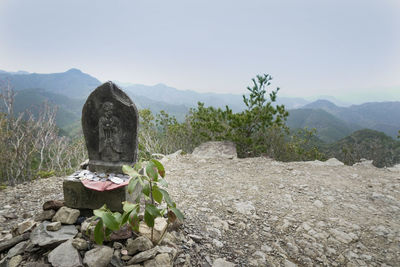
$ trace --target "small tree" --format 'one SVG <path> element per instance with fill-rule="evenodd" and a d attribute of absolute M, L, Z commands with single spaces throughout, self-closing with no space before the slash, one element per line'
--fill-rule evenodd
<path fill-rule="evenodd" d="M 286 120 L 289 114 L 285 109 L 284 105 L 273 105 L 276 100 L 279 87 L 269 93 L 266 91 L 271 84 L 272 77 L 268 74 L 264 74 L 262 75 L 257 75 L 256 79 L 252 79 L 253 85 L 246 88 L 250 92 L 250 96 L 243 95 L 243 100 L 247 108 L 245 111 L 235 114 L 229 113 L 230 125 L 232 128 L 232 135 L 231 139 L 236 143 L 239 155 L 244 156 L 256 156 L 268 152 L 268 143 L 266 143 L 266 134 L 268 131 L 269 127 L 274 126 L 279 128 L 283 127 Z"/>

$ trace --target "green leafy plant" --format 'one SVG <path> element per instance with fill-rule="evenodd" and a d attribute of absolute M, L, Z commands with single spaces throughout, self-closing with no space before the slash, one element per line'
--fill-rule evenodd
<path fill-rule="evenodd" d="M 184 215 L 176 206 L 166 189 L 169 185 L 165 179 L 165 170 L 163 165 L 155 159 L 151 159 L 142 170 L 142 163 L 137 163 L 133 168 L 125 164 L 122 169 L 124 173 L 128 174 L 131 178 L 128 185 L 128 193 L 133 195 L 134 203 L 127 201 L 123 202 L 123 213 L 109 211 L 105 205 L 99 209 L 93 211 L 98 220 L 94 230 L 94 239 L 97 244 L 102 244 L 105 239 L 114 231 L 118 231 L 124 224 L 129 224 L 133 231 L 138 232 L 140 223 L 139 215 L 141 207 L 141 200 L 144 200 L 144 221 L 151 230 L 151 242 L 156 242 L 153 237 L 155 218 L 166 215 L 168 219 L 167 221 L 168 225 L 177 219 L 184 220 Z M 165 201 L 166 207 L 161 209 L 160 205 Z"/>

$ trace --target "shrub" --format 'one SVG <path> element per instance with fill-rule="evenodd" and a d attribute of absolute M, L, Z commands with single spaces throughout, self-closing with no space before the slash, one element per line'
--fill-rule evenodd
<path fill-rule="evenodd" d="M 134 194 L 135 204 L 127 201 L 123 203 L 123 214 L 116 212 L 112 212 L 105 206 L 94 211 L 94 215 L 99 219 L 94 230 L 95 243 L 101 244 L 113 231 L 117 231 L 124 225 L 128 223 L 134 231 L 139 232 L 139 216 L 141 205 L 141 199 L 144 199 L 144 220 L 147 226 L 151 227 L 151 240 L 154 244 L 153 231 L 155 218 L 166 215 L 168 217 L 167 224 L 174 222 L 177 218 L 183 220 L 184 216 L 170 197 L 166 189 L 168 185 L 165 179 L 165 171 L 164 166 L 158 161 L 153 159 L 148 162 L 143 170 L 143 176 L 140 163 L 136 164 L 134 168 L 126 165 L 123 166 L 123 171 L 131 177 L 128 187 L 129 194 Z M 166 208 L 159 208 L 163 201 L 166 203 Z"/>

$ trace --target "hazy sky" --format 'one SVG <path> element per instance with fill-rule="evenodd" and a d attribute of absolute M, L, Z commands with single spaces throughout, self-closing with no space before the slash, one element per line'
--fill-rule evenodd
<path fill-rule="evenodd" d="M 61 72 L 73 67 L 77 68 L 102 80 L 114 80 L 152 85 L 160 82 L 181 89 L 189 89 L 198 91 L 243 93 L 251 78 L 257 74 L 268 73 L 274 77 L 274 85 L 281 87 L 281 94 L 293 96 L 340 95 L 353 94 L 362 88 L 365 95 L 369 95 L 386 90 L 398 95 L 400 100 L 400 83 L 400 0 L 266 0 L 262 1 L 246 0 L 184 0 L 180 1 L 166 0 L 155 1 L 147 0 L 106 1 L 70 0 L 0 0 L 0 69 L 11 71 L 23 70 L 40 73 Z"/>

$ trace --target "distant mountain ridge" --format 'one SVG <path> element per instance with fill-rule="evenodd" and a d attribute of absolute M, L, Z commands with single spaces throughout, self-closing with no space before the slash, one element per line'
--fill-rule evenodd
<path fill-rule="evenodd" d="M 304 109 L 323 110 L 333 115 L 350 125 L 353 125 L 359 128 L 368 128 L 374 130 L 381 131 L 394 138 L 396 137 L 400 128 L 400 101 L 386 102 L 373 102 L 357 105 L 353 105 L 349 107 L 339 107 L 327 100 L 318 100 L 303 107 Z"/>
<path fill-rule="evenodd" d="M 17 91 L 21 90 L 37 88 L 43 89 L 54 93 L 58 93 L 73 98 L 83 98 L 88 96 L 92 90 L 101 84 L 99 80 L 89 75 L 84 73 L 77 69 L 71 69 L 62 73 L 43 74 L 33 73 L 26 73 L 21 71 L 14 73 L 6 72 L 4 71 L 0 72 L 0 80 L 9 81 Z"/>
<path fill-rule="evenodd" d="M 303 108 L 299 109 L 289 110 L 289 116 L 286 123 L 289 128 L 294 129 L 299 129 L 306 128 L 310 129 L 315 128 L 317 131 L 316 135 L 320 139 L 325 142 L 330 143 L 334 142 L 351 134 L 353 131 L 361 129 L 359 125 L 350 124 L 340 119 L 328 112 L 324 110 L 320 109 L 308 109 Z"/>
<path fill-rule="evenodd" d="M 291 111 L 287 123 L 290 128 L 316 128 L 320 139 L 326 142 L 334 142 L 348 135 L 357 129 L 368 128 L 383 132 L 395 138 L 400 127 L 400 102 L 377 102 L 341 107 L 327 100 L 319 100 L 311 102 L 302 98 L 280 97 L 278 93 L 277 104 L 282 104 Z M 9 81 L 18 93 L 17 98 L 18 110 L 23 110 L 33 105 L 39 105 L 44 99 L 60 107 L 57 121 L 60 126 L 65 127 L 69 125 L 78 125 L 82 106 L 87 97 L 101 82 L 97 79 L 77 69 L 71 69 L 65 72 L 48 74 L 27 73 L 23 71 L 13 72 L 0 71 L 0 81 Z M 211 106 L 223 108 L 227 105 L 237 113 L 245 108 L 242 95 L 231 94 L 203 93 L 187 90 L 181 90 L 162 84 L 151 86 L 139 84 L 120 83 L 124 91 L 128 94 L 140 109 L 148 108 L 154 113 L 164 110 L 171 115 L 182 121 L 191 107 L 196 107 L 198 102 L 204 102 L 206 106 Z"/>

